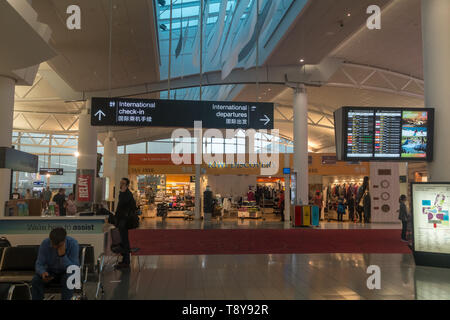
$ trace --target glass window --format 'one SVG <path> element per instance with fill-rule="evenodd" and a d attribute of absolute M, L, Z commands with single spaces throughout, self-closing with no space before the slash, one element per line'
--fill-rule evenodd
<path fill-rule="evenodd" d="M 20 150 L 26 152 L 36 154 L 43 153 L 47 153 L 49 152 L 49 148 L 47 147 L 41 147 L 27 146 L 23 146 L 23 144 L 20 148 Z"/>
<path fill-rule="evenodd" d="M 62 168 L 64 169 L 64 173 L 69 172 L 76 172 L 77 166 L 77 158 L 74 156 L 55 156 L 55 155 L 51 157 L 51 164 L 58 168 Z"/>
<path fill-rule="evenodd" d="M 75 184 L 76 182 L 76 173 L 64 172 L 64 175 L 60 176 L 51 176 L 50 179 L 50 184 L 51 188 L 66 188 L 70 187 L 69 184 Z M 65 191 L 67 195 L 73 192 L 69 189 Z"/>
<path fill-rule="evenodd" d="M 75 148 L 66 148 L 56 147 L 52 147 L 51 150 L 52 154 L 73 154 L 78 150 Z"/>
<path fill-rule="evenodd" d="M 128 145 L 126 147 L 126 153 L 129 154 L 142 154 L 146 153 L 146 143 L 140 143 L 136 144 Z"/>
<path fill-rule="evenodd" d="M 148 145 L 148 152 L 152 154 L 171 153 L 172 151 L 173 145 L 170 141 L 170 143 L 164 142 L 149 142 Z"/>

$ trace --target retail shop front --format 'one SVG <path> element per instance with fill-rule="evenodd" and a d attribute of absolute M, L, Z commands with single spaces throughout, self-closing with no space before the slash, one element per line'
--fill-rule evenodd
<path fill-rule="evenodd" d="M 293 154 L 280 154 L 279 162 L 277 173 L 271 176 L 261 176 L 261 167 L 275 164 L 268 162 L 249 163 L 247 154 L 245 162 L 231 164 L 219 163 L 202 163 L 200 180 L 203 214 L 203 194 L 207 187 L 212 191 L 215 205 L 212 216 L 227 219 L 281 219 L 281 203 L 280 198 L 286 189 L 286 176 L 283 172 L 285 156 L 289 157 L 290 168 L 293 164 Z M 127 158 L 128 168 L 127 172 L 131 181 L 131 187 L 137 201 L 141 206 L 145 218 L 163 217 L 188 219 L 193 215 L 195 200 L 195 164 L 174 165 L 170 154 L 130 154 L 121 156 Z M 356 194 L 358 188 L 361 184 L 364 176 L 370 176 L 370 163 L 336 161 L 335 154 L 311 154 L 309 156 L 309 193 L 310 203 L 321 206 L 321 219 L 336 220 L 337 216 L 336 210 L 340 194 L 347 202 L 352 194 Z M 349 221 L 349 214 L 347 209 L 344 216 L 344 221 Z M 191 160 L 195 162 L 192 155 Z M 291 182 L 289 178 L 289 187 Z"/>
<path fill-rule="evenodd" d="M 202 199 L 207 186 L 212 191 L 213 195 L 214 208 L 212 213 L 212 217 L 220 217 L 224 219 L 249 218 L 258 219 L 264 217 L 259 203 L 270 203 L 271 209 L 265 213 L 276 214 L 277 200 L 280 192 L 285 188 L 282 168 L 278 168 L 277 173 L 269 177 L 261 176 L 261 168 L 275 165 L 270 161 L 249 162 L 247 154 L 246 160 L 231 164 L 221 163 L 202 163 L 201 168 L 200 182 Z M 169 218 L 176 217 L 188 219 L 193 215 L 195 200 L 195 168 L 193 156 L 191 158 L 191 164 L 174 165 L 170 154 L 131 154 L 123 156 L 128 157 L 128 172 L 135 197 L 141 206 L 144 217 L 149 218 L 160 216 L 165 216 Z M 264 189 L 262 184 L 271 182 L 270 197 L 259 197 L 259 193 Z M 202 202 L 202 213 L 205 211 Z M 271 184 L 276 185 L 274 189 Z"/>
<path fill-rule="evenodd" d="M 309 194 L 310 204 L 318 205 L 321 209 L 320 215 L 321 219 L 329 221 L 338 220 L 337 210 L 339 203 L 344 203 L 345 212 L 343 216 L 343 221 L 348 221 L 352 220 L 348 205 L 351 201 L 352 196 L 355 198 L 365 176 L 370 176 L 370 164 L 367 162 L 355 162 L 337 161 L 336 154 L 309 154 Z"/>

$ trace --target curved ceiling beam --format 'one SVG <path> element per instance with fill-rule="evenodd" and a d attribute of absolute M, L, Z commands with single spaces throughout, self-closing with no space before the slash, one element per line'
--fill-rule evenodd
<path fill-rule="evenodd" d="M 203 74 L 201 82 L 203 86 L 253 84 L 258 80 L 259 84 L 287 85 L 298 84 L 304 84 L 312 86 L 321 86 L 328 82 L 329 78 L 341 67 L 342 63 L 340 59 L 329 58 L 316 65 L 305 65 L 301 68 L 299 65 L 279 66 L 274 67 L 266 66 L 248 69 L 234 69 L 226 79 L 222 79 L 220 70 Z M 168 81 L 160 81 L 160 82 L 125 88 L 112 89 L 111 95 L 117 97 L 129 97 L 133 96 L 159 92 L 168 90 Z M 170 86 L 171 90 L 178 89 L 194 88 L 200 86 L 200 74 L 171 79 Z M 88 97 L 94 97 L 109 96 L 109 91 L 98 91 L 94 92 L 85 92 Z"/>
<path fill-rule="evenodd" d="M 341 70 L 342 72 L 348 80 L 348 82 L 337 81 L 339 82 L 331 81 L 323 86 L 346 88 L 362 89 L 405 96 L 423 100 L 424 98 L 424 80 L 401 73 L 372 66 L 362 65 L 349 62 L 343 62 Z M 351 74 L 352 69 L 356 69 L 360 71 L 367 72 L 363 80 L 357 81 Z M 383 81 L 382 85 L 367 84 L 377 75 L 379 80 Z M 398 85 L 394 84 L 394 80 L 404 81 L 402 85 Z M 416 91 L 407 91 L 411 86 L 415 86 Z"/>

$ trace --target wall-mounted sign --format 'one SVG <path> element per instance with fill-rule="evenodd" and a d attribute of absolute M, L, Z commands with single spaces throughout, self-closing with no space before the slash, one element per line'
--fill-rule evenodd
<path fill-rule="evenodd" d="M 76 193 L 76 197 L 78 202 L 92 202 L 94 198 L 94 188 L 95 170 L 83 170 L 77 169 L 77 176 Z"/>
<path fill-rule="evenodd" d="M 39 173 L 41 175 L 63 175 L 64 171 L 64 169 L 62 168 L 40 168 Z"/>
<path fill-rule="evenodd" d="M 34 173 L 38 172 L 38 156 L 11 148 L 5 147 L 0 147 L 0 168 L 6 168 L 15 171 Z"/>
<path fill-rule="evenodd" d="M 392 175 L 392 170 L 390 169 L 379 169 L 378 171 L 378 175 L 383 176 L 388 176 Z"/>
<path fill-rule="evenodd" d="M 325 165 L 332 165 L 336 164 L 337 160 L 336 156 L 322 156 L 322 164 Z"/>
<path fill-rule="evenodd" d="M 121 126 L 144 127 L 169 127 L 190 128 L 194 128 L 194 121 L 202 121 L 202 128 L 233 129 L 274 129 L 274 103 L 196 101 L 144 99 L 106 98 L 92 98 L 91 111 L 91 124 L 94 126 Z"/>

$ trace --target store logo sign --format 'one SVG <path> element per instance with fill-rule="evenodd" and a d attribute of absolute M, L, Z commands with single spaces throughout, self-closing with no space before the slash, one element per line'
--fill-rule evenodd
<path fill-rule="evenodd" d="M 370 30 L 380 30 L 381 28 L 381 8 L 377 5 L 372 5 L 367 8 L 367 14 L 372 14 L 367 20 L 367 28 Z"/>
<path fill-rule="evenodd" d="M 269 168 L 272 164 L 271 162 L 267 163 L 240 163 L 228 164 L 220 162 L 217 163 L 215 162 L 208 164 L 208 168 L 221 169 L 229 168 L 232 169 L 246 169 L 265 168 Z"/>
<path fill-rule="evenodd" d="M 201 165 L 204 163 L 213 164 L 224 163 L 228 166 L 233 166 L 237 163 L 247 163 L 246 153 L 227 153 L 225 159 L 223 153 L 213 153 L 212 148 L 204 152 L 203 147 L 203 141 L 211 141 L 218 139 L 223 141 L 224 137 L 222 131 L 217 129 L 209 129 L 203 132 L 202 121 L 194 121 L 194 136 L 195 140 L 194 149 L 194 164 Z M 249 146 L 248 144 L 249 156 L 248 163 L 255 164 L 265 164 L 259 166 L 261 175 L 274 175 L 278 173 L 279 167 L 279 144 L 275 139 L 279 137 L 279 130 L 275 129 L 270 131 L 270 136 L 268 136 L 268 130 L 259 130 L 258 133 L 267 138 L 267 145 L 270 146 L 270 150 L 263 148 L 259 154 L 254 153 L 256 132 L 253 128 L 245 131 L 245 137 L 248 137 Z M 175 144 L 171 156 L 172 164 L 179 165 L 188 165 L 192 164 L 192 147 L 191 142 L 192 138 L 191 133 L 186 129 L 180 128 L 174 130 L 171 137 Z M 238 137 L 239 130 L 227 129 L 225 132 L 225 139 L 229 140 Z M 237 162 L 235 159 L 236 154 Z"/>
<path fill-rule="evenodd" d="M 367 280 L 366 285 L 367 283 L 367 287 L 370 291 L 375 289 L 380 290 L 381 288 L 381 271 L 379 266 L 375 265 L 370 265 L 367 269 L 367 274 L 371 274 Z"/>
<path fill-rule="evenodd" d="M 66 13 L 70 15 L 67 19 L 66 22 L 67 28 L 70 30 L 80 30 L 81 28 L 81 10 L 79 6 L 77 5 L 71 5 L 67 7 Z"/>

